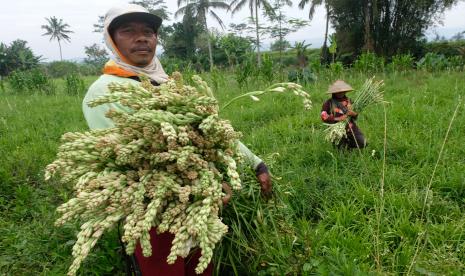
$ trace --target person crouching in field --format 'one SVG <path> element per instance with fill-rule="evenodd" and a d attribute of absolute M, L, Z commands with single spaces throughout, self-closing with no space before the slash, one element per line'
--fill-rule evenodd
<path fill-rule="evenodd" d="M 358 114 L 352 110 L 352 102 L 345 94 L 354 90 L 352 87 L 342 80 L 338 80 L 329 86 L 328 92 L 332 97 L 323 104 L 321 112 L 321 118 L 325 123 L 332 124 L 349 119 L 346 131 L 346 137 L 342 138 L 337 147 L 360 148 L 364 148 L 366 145 L 366 141 L 361 131 L 355 122 Z"/>
<path fill-rule="evenodd" d="M 145 8 L 137 5 L 130 4 L 110 9 L 104 19 L 104 41 L 115 57 L 106 63 L 103 69 L 103 74 L 90 87 L 83 101 L 83 112 L 90 129 L 101 129 L 113 127 L 114 123 L 104 115 L 111 109 L 129 112 L 132 111 L 118 103 L 106 104 L 91 108 L 87 103 L 109 93 L 108 84 L 113 83 L 140 85 L 139 75 L 149 77 L 153 85 L 158 85 L 167 81 L 168 77 L 155 54 L 157 43 L 157 32 L 162 22 L 161 18 L 148 12 Z M 167 258 L 169 254 L 174 235 L 169 233 L 157 234 L 153 227 L 150 232 L 150 241 L 153 249 L 150 257 L 143 256 L 140 244 L 136 245 L 135 256 L 131 256 L 129 262 L 135 275 L 150 276 L 158 275 L 163 276 L 167 275 L 174 276 L 195 275 L 195 270 L 201 250 L 197 250 L 185 259 L 180 258 L 172 265 L 167 264 Z M 266 196 L 271 195 L 271 179 L 266 166 L 261 159 L 256 156 L 245 146 L 239 142 L 239 147 L 246 160 L 255 170 L 257 179 L 261 186 L 262 193 Z M 211 275 L 212 271 L 211 263 L 202 275 Z M 223 200 L 223 204 L 227 203 L 229 194 Z M 228 194 L 228 190 L 226 186 L 224 191 Z"/>

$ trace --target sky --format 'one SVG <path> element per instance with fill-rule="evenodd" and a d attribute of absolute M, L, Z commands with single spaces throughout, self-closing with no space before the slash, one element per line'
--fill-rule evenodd
<path fill-rule="evenodd" d="M 97 43 L 102 45 L 102 34 L 93 32 L 93 24 L 96 23 L 99 15 L 104 15 L 110 7 L 130 2 L 127 0 L 0 0 L 0 42 L 8 44 L 17 39 L 26 40 L 35 55 L 41 55 L 44 62 L 59 60 L 59 50 L 57 41 L 50 41 L 48 36 L 41 36 L 45 32 L 40 26 L 46 24 L 45 18 L 53 16 L 63 19 L 65 23 L 69 24 L 72 31 L 70 44 L 66 42 L 62 44 L 63 58 L 69 60 L 82 60 L 85 56 L 84 47 Z M 309 47 L 319 47 L 323 42 L 325 26 L 325 13 L 323 7 L 318 7 L 313 18 L 309 25 L 290 35 L 286 38 L 292 44 L 296 41 L 304 41 L 313 44 Z M 445 12 L 442 25 L 437 26 L 427 32 L 431 38 L 435 32 L 448 38 L 460 31 L 465 31 L 465 1 L 461 1 L 453 8 Z M 217 11 L 227 27 L 231 23 L 239 24 L 246 21 L 249 14 L 248 6 L 244 6 L 243 10 L 232 16 L 221 11 Z M 298 1 L 294 0 L 293 7 L 285 9 L 286 16 L 293 18 L 307 19 L 308 13 L 308 7 L 301 11 L 297 6 Z M 173 19 L 173 15 L 177 8 L 177 0 L 166 0 L 168 11 L 172 13 L 171 20 L 163 24 L 170 24 L 182 18 Z M 209 26 L 220 29 L 219 25 L 210 18 L 208 22 Z M 273 39 L 264 39 L 264 47 L 268 46 Z"/>

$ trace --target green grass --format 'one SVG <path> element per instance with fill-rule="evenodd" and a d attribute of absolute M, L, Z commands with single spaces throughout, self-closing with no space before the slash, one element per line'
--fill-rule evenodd
<path fill-rule="evenodd" d="M 278 275 L 343 274 L 440 274 L 459 275 L 465 273 L 465 186 L 463 134 L 465 130 L 465 116 L 463 100 L 454 120 L 433 178 L 433 170 L 459 98 L 465 91 L 464 73 L 452 72 L 436 73 L 408 72 L 404 74 L 377 75 L 386 81 L 385 90 L 387 129 L 384 128 L 384 111 L 382 105 L 370 107 L 360 116 L 358 123 L 369 143 L 368 148 L 361 151 L 339 151 L 324 141 L 323 126 L 319 118 L 320 106 L 327 97 L 325 92 L 333 77 L 320 75 L 318 81 L 307 86 L 314 104 L 312 111 L 304 111 L 300 99 L 289 95 L 264 96 L 258 103 L 244 99 L 221 111 L 221 116 L 230 120 L 244 135 L 242 141 L 270 164 L 278 197 L 266 204 L 260 198 L 244 196 L 228 207 L 231 231 L 222 248 L 228 257 L 218 261 L 222 274 Z M 54 159 L 61 134 L 70 131 L 83 131 L 87 129 L 81 110 L 81 96 L 69 96 L 60 91 L 54 96 L 36 95 L 17 95 L 7 88 L 0 98 L 0 152 L 3 156 L 0 166 L 0 275 L 63 275 L 72 261 L 70 253 L 79 224 L 56 228 L 53 224 L 56 217 L 55 208 L 71 196 L 70 188 L 54 182 L 46 183 L 43 179 L 43 168 Z M 81 275 L 114 275 L 123 272 L 124 265 L 119 256 L 119 245 L 114 232 L 105 236 L 80 269 Z M 223 104 L 241 92 L 233 78 L 225 77 L 225 83 L 220 83 L 216 96 Z M 359 87 L 368 76 L 346 72 L 341 77 L 355 87 Z M 236 218 L 232 217 L 234 206 L 247 212 Z M 254 182 L 250 180 L 248 189 L 258 192 Z M 426 187 L 432 181 L 425 207 Z M 384 154 L 385 158 L 385 177 L 382 183 Z M 257 83 L 248 89 L 265 87 Z M 384 132 L 387 136 L 384 152 Z"/>

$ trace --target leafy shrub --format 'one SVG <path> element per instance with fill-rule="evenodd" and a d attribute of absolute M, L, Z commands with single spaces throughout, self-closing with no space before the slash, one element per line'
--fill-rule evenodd
<path fill-rule="evenodd" d="M 294 55 L 284 55 L 282 58 L 282 66 L 285 67 L 291 66 L 293 65 L 297 65 L 296 59 Z"/>
<path fill-rule="evenodd" d="M 412 55 L 408 54 L 403 54 L 405 55 L 396 55 L 392 57 L 392 61 L 391 62 L 388 66 L 390 70 L 395 71 L 406 71 L 412 69 L 414 65 L 414 59 Z"/>
<path fill-rule="evenodd" d="M 79 72 L 79 68 L 78 64 L 73 62 L 67 61 L 55 61 L 45 65 L 46 71 L 48 75 L 54 78 L 63 78 L 66 76 L 71 74 L 75 74 Z"/>
<path fill-rule="evenodd" d="M 102 70 L 103 68 L 104 67 L 91 64 L 78 64 L 78 72 L 75 72 L 75 74 L 78 73 L 82 76 L 94 76 L 102 74 Z"/>
<path fill-rule="evenodd" d="M 28 93 L 37 92 L 46 94 L 50 95 L 55 94 L 56 90 L 56 86 L 52 79 L 46 74 L 41 70 L 36 68 L 31 70 L 23 71 L 16 71 L 12 72 L 8 78 L 8 82 L 15 92 L 19 93 L 23 93 L 28 92 Z"/>
<path fill-rule="evenodd" d="M 217 40 L 214 48 L 216 53 L 221 52 L 219 53 L 224 53 L 226 59 L 229 65 L 233 66 L 243 62 L 243 60 L 247 58 L 247 54 L 252 50 L 252 44 L 249 39 L 238 36 L 231 33 L 224 35 L 220 35 Z M 222 60 L 217 53 L 214 58 L 217 63 Z"/>
<path fill-rule="evenodd" d="M 39 62 L 41 58 L 40 56 L 35 56 L 31 49 L 27 46 L 27 42 L 23 40 L 18 39 L 13 41 L 9 46 L 3 43 L 0 43 L 0 76 L 8 76 L 11 72 L 15 71 L 24 70 L 28 70 L 37 67 Z"/>
<path fill-rule="evenodd" d="M 431 53 L 432 52 L 428 53 L 422 58 L 417 62 L 417 67 L 418 69 L 425 70 L 431 72 L 443 70 L 447 68 L 449 63 L 447 59 L 444 55 L 441 54 Z"/>
<path fill-rule="evenodd" d="M 28 83 L 27 79 L 28 79 L 24 71 L 14 71 L 9 75 L 8 79 L 9 85 L 10 83 L 11 88 L 17 92 L 20 92 L 27 89 Z"/>
<path fill-rule="evenodd" d="M 306 68 L 302 69 L 293 69 L 288 72 L 288 81 L 292 82 L 296 82 L 304 84 L 310 83 L 316 81 L 317 78 L 315 74 L 313 74 L 311 70 L 309 68 Z"/>
<path fill-rule="evenodd" d="M 442 55 L 449 58 L 449 57 L 458 56 L 465 56 L 465 40 L 460 40 L 456 41 L 438 41 L 430 42 L 426 44 L 426 51 L 429 52 L 435 53 L 439 55 Z"/>
<path fill-rule="evenodd" d="M 176 71 L 183 72 L 187 69 L 188 70 L 193 70 L 193 66 L 189 59 L 182 59 L 171 57 L 162 57 L 161 59 L 160 57 L 160 62 L 162 65 L 164 69 L 167 74 L 172 74 L 172 72 Z M 185 79 L 187 80 L 186 76 Z"/>
<path fill-rule="evenodd" d="M 382 72 L 384 69 L 384 58 L 376 56 L 376 54 L 368 52 L 369 53 L 364 53 L 360 55 L 356 61 L 354 63 L 353 68 L 361 72 Z"/>
<path fill-rule="evenodd" d="M 65 77 L 65 85 L 66 93 L 69 95 L 79 95 L 85 93 L 86 89 L 86 87 L 84 81 L 81 76 L 80 76 L 76 74 L 72 74 Z"/>

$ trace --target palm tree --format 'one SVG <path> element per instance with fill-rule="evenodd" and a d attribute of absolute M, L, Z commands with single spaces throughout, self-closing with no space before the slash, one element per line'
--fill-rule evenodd
<path fill-rule="evenodd" d="M 192 11 L 197 18 L 205 29 L 207 33 L 207 42 L 209 54 L 210 66 L 210 72 L 213 68 L 213 61 L 212 50 L 209 32 L 207 24 L 207 15 L 209 14 L 219 23 L 222 28 L 224 28 L 224 24 L 220 17 L 212 10 L 213 8 L 220 9 L 229 10 L 230 6 L 223 0 L 212 1 L 206 0 L 178 0 L 177 3 L 180 8 L 176 11 L 175 15 L 176 17 L 180 15 L 184 14 L 188 11 Z M 184 2 L 186 6 L 180 7 Z"/>
<path fill-rule="evenodd" d="M 313 18 L 315 12 L 315 8 L 320 5 L 324 3 L 326 11 L 326 26 L 325 30 L 324 41 L 321 54 L 321 60 L 326 63 L 328 59 L 328 47 L 327 45 L 328 33 L 330 14 L 330 7 L 328 1 L 322 0 L 301 0 L 298 5 L 299 9 L 304 9 L 307 4 L 311 3 L 309 11 L 309 20 L 311 21 Z"/>
<path fill-rule="evenodd" d="M 260 67 L 261 65 L 260 46 L 259 27 L 258 14 L 258 10 L 260 6 L 264 6 L 266 10 L 272 10 L 272 8 L 270 4 L 267 0 L 233 0 L 230 5 L 231 5 L 232 9 L 232 14 L 233 14 L 240 10 L 248 3 L 251 15 L 251 17 L 255 24 L 256 28 L 255 27 L 256 33 L 257 56 L 257 62 Z"/>
<path fill-rule="evenodd" d="M 312 44 L 305 44 L 305 40 L 302 42 L 295 42 L 295 44 L 293 48 L 296 52 L 297 62 L 298 60 L 299 67 L 303 69 L 304 68 L 307 66 L 308 59 L 306 55 L 306 52 L 307 48 Z"/>
<path fill-rule="evenodd" d="M 46 33 L 42 34 L 43 36 L 48 35 L 50 36 L 50 41 L 54 39 L 58 41 L 60 52 L 60 59 L 63 60 L 62 57 L 62 52 L 61 45 L 60 41 L 63 40 L 70 42 L 70 37 L 67 35 L 74 32 L 66 28 L 71 27 L 66 23 L 64 23 L 62 19 L 57 19 L 57 18 L 53 16 L 49 18 L 44 18 L 48 21 L 48 25 L 42 25 L 41 28 L 46 30 Z"/>

